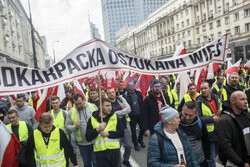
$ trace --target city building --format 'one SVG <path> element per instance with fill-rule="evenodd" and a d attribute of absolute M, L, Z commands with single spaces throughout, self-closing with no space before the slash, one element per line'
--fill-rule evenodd
<path fill-rule="evenodd" d="M 31 35 L 31 28 L 29 18 L 26 13 L 20 1 L 21 0 L 0 0 L 0 14 L 1 18 L 0 29 L 0 61 L 2 60 L 5 62 L 14 64 L 24 66 L 34 67 L 34 63 L 32 46 Z M 45 67 L 44 58 L 44 51 L 42 47 L 42 42 L 38 32 L 34 31 L 35 35 L 35 43 L 37 59 L 38 67 L 43 68 Z"/>
<path fill-rule="evenodd" d="M 90 16 L 89 18 L 89 24 L 91 35 L 91 39 L 98 38 L 96 39 L 101 39 L 101 34 L 100 36 L 99 30 L 96 26 L 95 24 L 90 21 Z"/>
<path fill-rule="evenodd" d="M 215 39 L 218 38 L 224 34 L 229 33 L 229 48 L 231 51 L 233 60 L 236 61 L 241 58 L 248 61 L 250 58 L 250 0 L 171 0 L 153 13 L 145 20 L 138 25 L 129 29 L 124 33 L 119 35 L 116 39 L 117 47 L 131 53 L 135 53 L 140 56 L 144 55 L 148 45 L 151 45 L 151 58 L 156 59 L 161 59 L 172 56 L 180 42 L 182 41 L 187 51 L 191 52 L 197 49 Z"/>
<path fill-rule="evenodd" d="M 47 46 L 47 41 L 46 36 L 41 36 L 42 43 L 43 49 L 44 47 L 44 52 L 45 64 L 45 68 L 46 68 L 50 67 L 53 63 L 51 56 L 49 56 Z"/>
<path fill-rule="evenodd" d="M 148 17 L 150 13 L 151 13 L 167 2 L 169 0 L 102 0 L 101 2 L 102 8 L 102 12 L 103 22 L 105 41 L 106 41 L 114 45 L 115 45 L 115 33 L 120 29 L 123 27 L 129 27 L 134 26 L 141 22 Z"/>

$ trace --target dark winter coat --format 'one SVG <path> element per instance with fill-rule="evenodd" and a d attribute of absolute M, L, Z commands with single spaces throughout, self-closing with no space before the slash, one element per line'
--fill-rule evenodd
<path fill-rule="evenodd" d="M 223 108 L 226 109 L 222 111 L 222 114 L 219 121 L 217 125 L 218 139 L 218 152 L 219 158 L 225 166 L 227 160 L 229 160 L 235 164 L 240 167 L 243 166 L 246 162 L 250 163 L 250 158 L 247 154 L 246 146 L 244 142 L 243 135 L 243 133 L 239 125 L 236 120 L 235 120 L 231 117 L 234 116 L 233 112 L 229 103 L 227 102 L 228 103 L 223 103 Z M 249 127 L 250 125 L 250 113 L 241 112 L 248 121 Z M 232 114 L 232 116 L 229 115 Z"/>
<path fill-rule="evenodd" d="M 154 127 L 159 121 L 159 110 L 158 103 L 152 92 L 153 91 L 150 91 L 148 96 L 146 97 L 145 98 L 143 102 L 143 108 L 142 112 L 143 112 L 144 125 L 144 129 L 146 130 L 150 130 L 151 133 L 155 132 L 154 131 Z M 170 105 L 170 101 L 168 95 L 164 94 L 166 101 L 167 104 Z M 163 106 L 165 105 L 165 104 L 163 99 L 162 98 Z M 170 106 L 173 107 L 174 109 L 174 106 Z"/>
<path fill-rule="evenodd" d="M 155 134 L 150 138 L 148 150 L 147 159 L 147 166 L 150 167 L 173 167 L 177 164 L 179 164 L 178 159 L 176 148 L 174 146 L 172 142 L 166 135 L 163 130 L 163 123 L 162 121 L 158 123 L 157 123 L 155 127 L 154 126 L 155 133 L 157 133 L 163 137 L 163 147 L 164 145 L 163 154 L 165 155 L 161 155 L 160 149 L 159 147 L 157 135 Z M 196 160 L 196 156 L 192 148 L 188 138 L 182 130 L 178 129 L 177 128 L 177 132 L 184 148 L 185 156 L 187 164 L 188 167 L 199 167 L 198 161 Z"/>

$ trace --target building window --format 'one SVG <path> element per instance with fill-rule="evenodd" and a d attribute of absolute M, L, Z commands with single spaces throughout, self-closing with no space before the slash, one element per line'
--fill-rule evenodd
<path fill-rule="evenodd" d="M 213 3 L 213 0 L 210 0 L 210 5 L 214 4 Z"/>
<path fill-rule="evenodd" d="M 197 38 L 197 44 L 200 44 L 200 38 Z"/>
<path fill-rule="evenodd" d="M 229 10 L 229 3 L 226 3 L 225 7 L 225 11 L 228 12 Z"/>
<path fill-rule="evenodd" d="M 250 16 L 250 9 L 248 8 L 249 9 L 245 9 L 244 12 L 244 16 L 246 17 Z"/>
<path fill-rule="evenodd" d="M 187 36 L 190 36 L 190 30 L 187 31 Z"/>
<path fill-rule="evenodd" d="M 204 13 L 203 15 L 203 19 L 205 22 L 206 18 L 206 13 Z"/>
<path fill-rule="evenodd" d="M 225 24 L 228 25 L 230 23 L 229 18 L 230 17 L 225 17 Z"/>
<path fill-rule="evenodd" d="M 221 37 L 221 32 L 218 32 L 218 37 Z"/>
<path fill-rule="evenodd" d="M 190 14 L 189 13 L 188 8 L 186 11 L 186 15 Z"/>
<path fill-rule="evenodd" d="M 189 26 L 189 19 L 187 19 L 187 26 Z"/>
<path fill-rule="evenodd" d="M 234 6 L 238 4 L 237 0 L 232 0 L 233 7 Z"/>
<path fill-rule="evenodd" d="M 217 20 L 217 27 L 220 27 L 221 25 L 221 24 L 220 20 Z"/>
<path fill-rule="evenodd" d="M 229 28 L 228 30 L 227 28 L 226 33 L 230 35 L 231 33 Z"/>
<path fill-rule="evenodd" d="M 181 17 L 183 17 L 183 12 L 181 12 Z"/>
<path fill-rule="evenodd" d="M 245 30 L 246 32 L 250 32 L 250 23 L 246 23 L 248 24 L 245 24 Z"/>
<path fill-rule="evenodd" d="M 172 47 L 170 45 L 169 47 L 170 53 L 172 51 Z"/>
<path fill-rule="evenodd" d="M 234 14 L 234 20 L 236 20 L 234 21 L 239 20 L 239 13 L 238 12 Z"/>
<path fill-rule="evenodd" d="M 211 34 L 210 37 L 211 41 L 215 40 L 214 39 L 214 34 Z"/>
<path fill-rule="evenodd" d="M 199 28 L 196 28 L 196 33 L 199 34 Z"/>
<path fill-rule="evenodd" d="M 185 32 L 183 32 L 182 35 L 183 38 L 185 38 Z"/>
<path fill-rule="evenodd" d="M 191 40 L 188 41 L 188 46 L 191 46 Z"/>
<path fill-rule="evenodd" d="M 205 32 L 206 30 L 206 25 L 203 25 L 202 27 L 202 31 Z"/>
<path fill-rule="evenodd" d="M 184 28 L 184 21 L 182 21 L 182 28 Z"/>
<path fill-rule="evenodd" d="M 209 23 L 209 30 L 212 30 L 213 28 L 213 23 Z"/>
<path fill-rule="evenodd" d="M 178 20 L 178 14 L 176 14 L 176 20 Z"/>
<path fill-rule="evenodd" d="M 179 24 L 177 24 L 177 30 L 179 30 Z"/>
<path fill-rule="evenodd" d="M 240 34 L 240 27 L 238 26 L 236 27 L 235 28 L 235 34 L 237 34 L 235 35 Z"/>
<path fill-rule="evenodd" d="M 221 11 L 221 6 L 218 6 L 218 13 L 222 12 Z"/>
<path fill-rule="evenodd" d="M 201 3 L 202 8 L 205 9 L 205 3 L 203 3 L 205 2 Z"/>
<path fill-rule="evenodd" d="M 178 34 L 178 40 L 180 40 L 180 34 Z"/>
<path fill-rule="evenodd" d="M 203 38 L 203 42 L 206 43 L 207 41 L 207 36 L 204 36 Z"/>
<path fill-rule="evenodd" d="M 199 8 L 197 4 L 195 7 L 195 11 L 198 12 L 199 10 Z"/>
<path fill-rule="evenodd" d="M 183 42 L 184 47 L 186 47 L 186 42 Z"/>
<path fill-rule="evenodd" d="M 176 37 L 172 36 L 172 41 L 175 42 L 175 38 Z"/>

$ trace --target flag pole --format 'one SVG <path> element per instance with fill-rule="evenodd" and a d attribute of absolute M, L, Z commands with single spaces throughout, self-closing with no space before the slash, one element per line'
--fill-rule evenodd
<path fill-rule="evenodd" d="M 168 106 L 168 103 L 167 105 L 165 97 L 162 91 L 161 89 L 161 94 L 163 98 L 165 105 Z"/>
<path fill-rule="evenodd" d="M 222 97 L 223 93 L 222 94 L 224 87 L 224 81 L 225 79 L 223 75 L 223 81 L 222 86 L 220 90 L 220 99 L 219 106 L 222 106 L 222 99 L 223 101 Z M 225 72 L 225 63 L 223 68 L 224 74 Z M 218 80 L 218 77 L 217 78 Z M 219 114 L 220 116 L 220 113 Z"/>
<path fill-rule="evenodd" d="M 101 120 L 101 124 L 103 122 L 103 118 L 102 107 L 102 102 L 101 89 L 101 83 L 100 72 L 99 70 L 98 77 L 99 93 L 99 102 L 100 100 L 99 105 L 99 109 Z"/>

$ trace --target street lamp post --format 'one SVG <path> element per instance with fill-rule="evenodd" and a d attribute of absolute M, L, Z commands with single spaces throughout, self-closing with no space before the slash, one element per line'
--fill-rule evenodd
<path fill-rule="evenodd" d="M 58 40 L 52 42 L 53 52 L 54 60 L 54 64 L 56 61 L 55 53 L 54 44 L 60 41 Z"/>
<path fill-rule="evenodd" d="M 29 10 L 30 19 L 29 22 L 30 20 L 31 32 L 32 46 L 33 50 L 33 54 L 34 64 L 34 68 L 38 68 L 37 61 L 36 51 L 35 47 L 35 43 L 34 30 L 32 22 L 32 18 L 30 4 L 30 0 L 28 0 Z"/>

